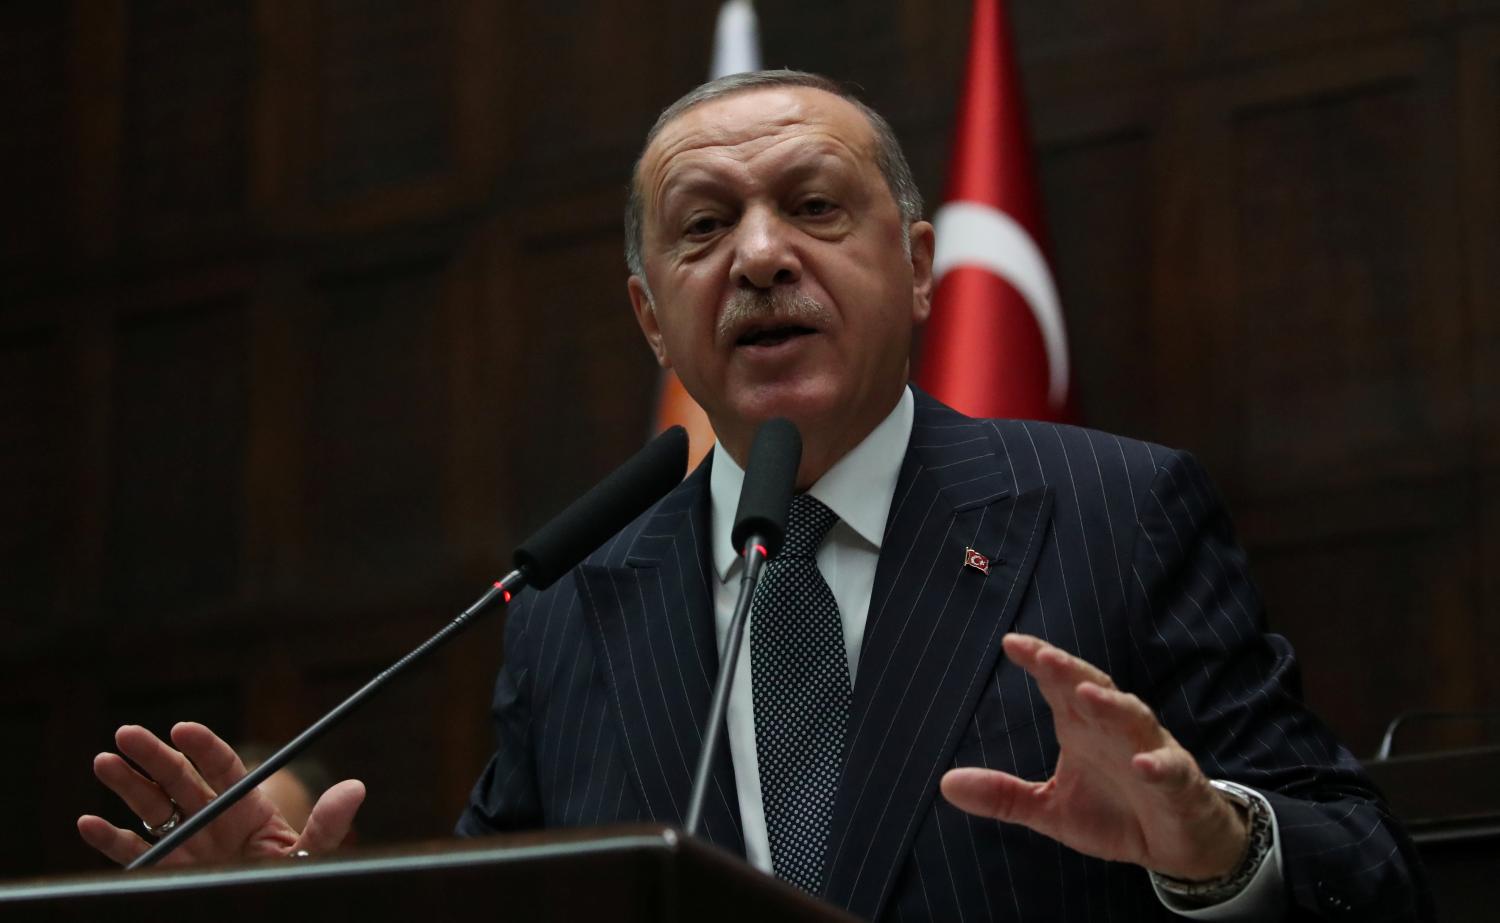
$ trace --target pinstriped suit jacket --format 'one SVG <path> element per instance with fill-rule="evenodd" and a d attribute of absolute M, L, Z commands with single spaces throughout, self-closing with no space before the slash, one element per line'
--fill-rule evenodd
<path fill-rule="evenodd" d="M 1038 423 L 971 420 L 918 392 L 913 435 L 899 477 L 870 605 L 827 861 L 825 898 L 864 917 L 894 920 L 1171 920 L 1138 867 L 1087 858 L 1025 829 L 959 813 L 937 794 L 938 778 L 950 766 L 983 765 L 1038 780 L 1049 776 L 1059 754 L 1050 715 L 1033 682 L 1001 655 L 1000 638 L 1010 629 L 1036 634 L 1094 663 L 1146 701 L 1211 776 L 1235 780 L 1267 792 L 1278 816 L 1292 918 L 1410 919 L 1422 915 L 1415 855 L 1350 756 L 1299 702 L 1297 669 L 1287 642 L 1262 632 L 1262 611 L 1221 504 L 1201 469 L 1186 454 L 1097 432 Z M 717 664 L 707 547 L 707 464 L 553 588 L 511 608 L 493 712 L 500 743 L 458 824 L 460 834 L 645 820 L 682 822 Z M 707 837 L 731 851 L 743 853 L 733 768 L 726 746 L 716 766 L 702 821 Z M 988 575 L 964 566 L 964 548 L 977 548 L 994 562 Z"/>

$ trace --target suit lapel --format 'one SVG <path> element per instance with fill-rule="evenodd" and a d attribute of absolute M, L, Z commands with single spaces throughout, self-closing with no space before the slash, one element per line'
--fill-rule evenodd
<path fill-rule="evenodd" d="M 708 467 L 706 463 L 663 500 L 624 551 L 605 555 L 602 563 L 585 563 L 578 571 L 579 597 L 599 668 L 613 702 L 628 768 L 649 819 L 676 824 L 683 823 L 717 667 L 711 573 L 706 557 L 708 518 Z M 728 850 L 744 853 L 736 790 L 729 748 L 721 745 L 703 810 L 702 831 L 707 838 Z"/>
<path fill-rule="evenodd" d="M 825 896 L 866 919 L 879 914 L 987 679 L 994 671 L 1003 635 L 1014 618 L 1050 517 L 1052 495 L 1045 487 L 1016 495 L 1012 473 L 995 457 L 987 426 L 959 415 L 919 394 L 915 429 L 899 478 L 876 576 L 857 675 L 843 771 L 832 822 Z M 989 574 L 965 562 L 969 547 L 988 558 Z"/>

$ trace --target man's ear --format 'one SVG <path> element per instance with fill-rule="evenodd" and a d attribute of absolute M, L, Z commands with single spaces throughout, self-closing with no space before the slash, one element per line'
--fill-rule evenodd
<path fill-rule="evenodd" d="M 671 362 L 667 355 L 660 329 L 653 302 L 644 280 L 639 276 L 632 274 L 627 281 L 628 292 L 637 321 L 660 366 L 664 368 L 671 368 Z"/>
<path fill-rule="evenodd" d="M 926 221 L 917 221 L 910 225 L 909 234 L 913 275 L 913 323 L 918 324 L 924 323 L 930 315 L 934 285 L 933 270 L 935 239 L 933 225 Z"/>

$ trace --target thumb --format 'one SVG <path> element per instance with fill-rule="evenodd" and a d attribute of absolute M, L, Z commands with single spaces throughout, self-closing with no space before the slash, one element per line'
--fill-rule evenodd
<path fill-rule="evenodd" d="M 362 782 L 353 779 L 340 782 L 328 789 L 316 802 L 301 835 L 292 847 L 293 851 L 306 850 L 314 856 L 325 854 L 337 849 L 347 836 L 352 826 L 354 818 L 366 795 L 366 789 Z"/>
<path fill-rule="evenodd" d="M 955 806 L 966 812 L 1007 822 L 1031 826 L 1039 820 L 1045 805 L 1045 783 L 1029 782 L 1003 772 L 979 768 L 957 768 L 945 773 L 940 783 L 942 794 Z"/>

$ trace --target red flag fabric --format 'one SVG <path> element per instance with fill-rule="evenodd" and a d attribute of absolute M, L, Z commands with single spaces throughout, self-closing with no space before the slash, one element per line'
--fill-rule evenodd
<path fill-rule="evenodd" d="M 972 416 L 1021 418 L 1069 422 L 1074 417 L 1066 332 L 1050 264 L 1018 70 L 1002 0 L 975 0 L 966 77 L 956 121 L 947 192 L 934 220 L 936 235 L 934 308 L 922 342 L 917 382 L 925 391 Z"/>

